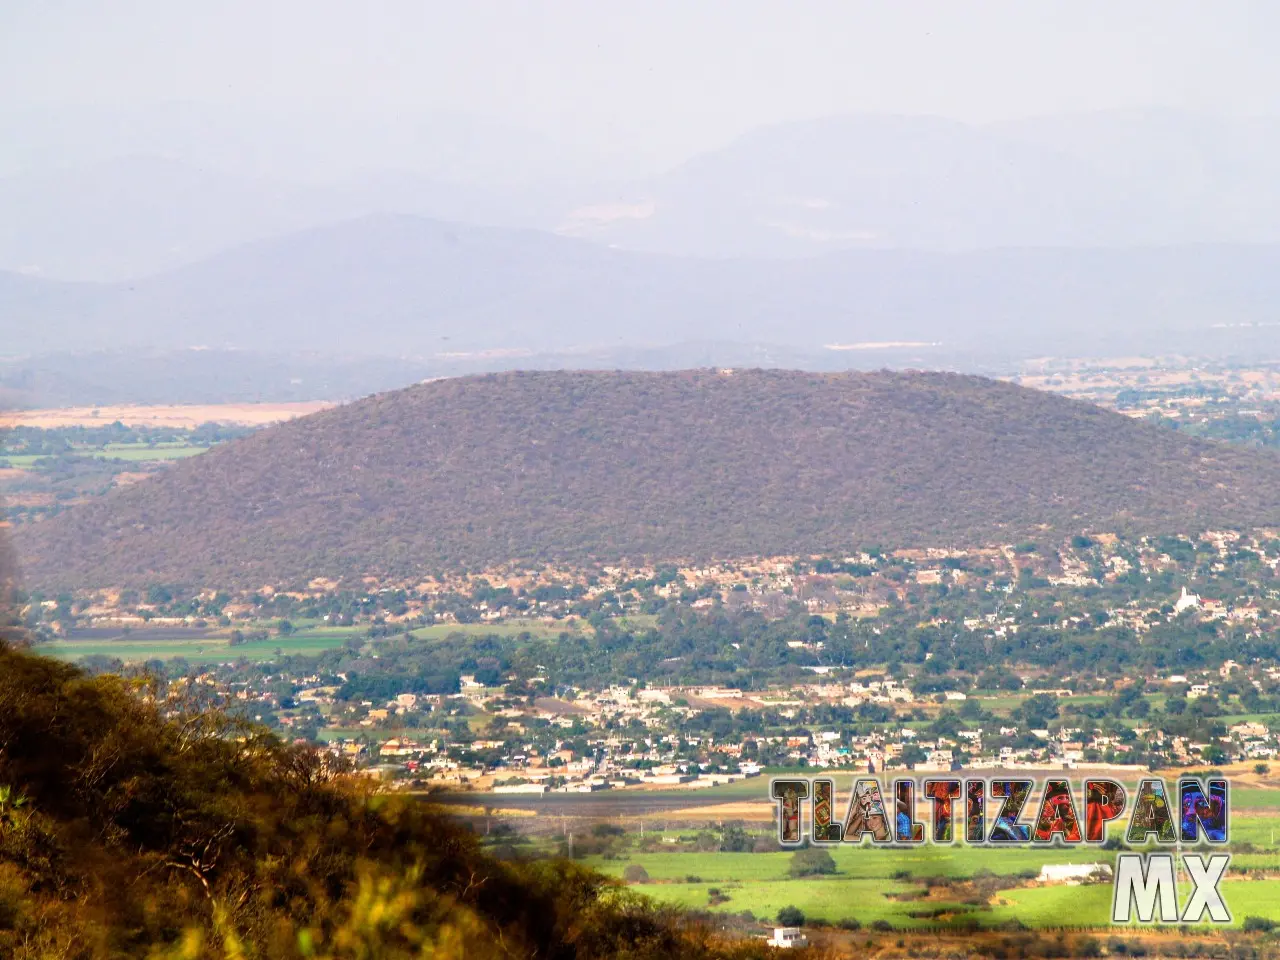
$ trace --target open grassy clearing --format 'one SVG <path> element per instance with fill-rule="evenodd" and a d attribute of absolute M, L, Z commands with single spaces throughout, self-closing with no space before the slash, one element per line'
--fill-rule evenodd
<path fill-rule="evenodd" d="M 704 868 L 697 882 L 680 882 L 681 878 L 666 878 L 649 871 L 654 882 L 634 887 L 657 901 L 688 908 L 736 913 L 746 910 L 761 918 L 771 918 L 785 906 L 796 906 L 809 917 L 834 922 L 851 917 L 866 925 L 882 919 L 897 928 L 944 927 L 968 922 L 992 927 L 1015 918 L 1027 926 L 1041 928 L 1078 927 L 1108 928 L 1113 890 L 1111 883 L 1082 886 L 1061 885 L 1004 889 L 995 896 L 993 905 L 967 904 L 948 899 L 892 899 L 886 895 L 913 892 L 923 895 L 925 888 L 907 881 L 851 876 L 794 879 L 762 877 L 753 871 L 723 880 L 709 879 Z M 1280 921 L 1280 879 L 1228 880 L 1222 891 L 1233 917 L 1233 926 L 1239 927 L 1247 916 L 1258 916 Z M 711 890 L 728 900 L 713 904 Z M 1070 859 L 1055 854 L 1053 863 Z M 1190 890 L 1181 891 L 1184 904 Z"/>
<path fill-rule="evenodd" d="M 72 449 L 66 456 L 141 463 L 185 459 L 208 451 L 211 447 L 181 443 L 167 443 L 151 445 L 118 443 L 107 445 L 103 448 Z M 11 468 L 27 470 L 33 469 L 40 460 L 54 459 L 47 454 L 6 455 L 0 452 L 0 460 Z"/>
<path fill-rule="evenodd" d="M 1113 888 L 1110 883 L 1086 886 L 1054 886 L 1001 891 L 997 898 L 999 902 L 988 915 L 995 924 L 1015 917 L 1027 926 L 1040 927 L 1078 926 L 1109 927 Z M 1280 879 L 1227 880 L 1221 888 L 1224 900 L 1232 914 L 1232 926 L 1239 928 L 1247 916 L 1257 916 L 1280 921 Z M 1184 905 L 1190 891 L 1184 888 L 1179 894 Z"/>
<path fill-rule="evenodd" d="M 884 919 L 897 927 L 906 928 L 932 925 L 934 920 L 909 916 L 913 912 L 920 913 L 944 907 L 943 903 L 890 900 L 885 895 L 912 890 L 908 885 L 885 881 L 836 878 L 715 883 L 642 885 L 637 888 L 656 901 L 687 908 L 737 913 L 746 910 L 761 918 L 772 918 L 785 906 L 798 906 L 808 918 L 822 918 L 834 923 L 846 917 L 855 917 L 865 925 Z M 713 887 L 729 900 L 710 906 L 710 891 Z M 969 911 L 974 908 L 953 904 L 956 911 Z"/>
<path fill-rule="evenodd" d="M 286 637 L 276 636 L 231 646 L 229 632 L 194 638 L 146 638 L 144 630 L 136 630 L 118 639 L 74 640 L 56 641 L 37 645 L 36 651 L 45 655 L 73 661 L 88 656 L 105 656 L 115 658 L 127 663 L 184 658 L 193 663 L 213 663 L 230 661 L 242 658 L 260 662 L 286 655 L 313 654 L 340 647 L 352 636 L 362 632 L 357 628 L 332 627 L 307 629 Z"/>
<path fill-rule="evenodd" d="M 998 892 L 991 906 L 950 901 L 944 891 L 929 899 L 895 900 L 883 894 L 913 891 L 923 897 L 929 877 L 961 881 L 988 874 L 1025 880 L 1035 876 L 1046 863 L 1113 863 L 1116 853 L 1095 847 L 977 847 L 961 843 L 949 846 L 927 844 L 917 848 L 827 847 L 839 871 L 835 876 L 790 878 L 791 851 L 770 853 L 636 852 L 618 859 L 589 858 L 589 865 L 607 874 L 620 877 L 629 865 L 643 866 L 652 883 L 637 887 L 656 900 L 684 907 L 736 913 L 745 910 L 765 919 L 789 905 L 831 922 L 853 916 L 865 925 L 883 919 L 898 928 L 943 927 L 966 923 L 993 926 L 1015 918 L 1030 927 L 1108 927 L 1113 888 L 1111 884 L 1012 888 Z M 1280 816 L 1254 814 L 1234 819 L 1232 841 L 1253 844 L 1260 852 L 1233 854 L 1233 873 L 1223 891 L 1237 928 L 1248 915 L 1280 921 L 1280 877 L 1244 877 L 1238 871 L 1280 872 Z M 1280 803 L 1280 791 L 1255 789 L 1249 792 Z M 710 891 L 714 888 L 729 900 L 712 904 Z"/>
<path fill-rule="evenodd" d="M 1043 849 L 970 847 L 960 844 L 950 847 L 927 844 L 917 848 L 828 847 L 841 877 L 856 879 L 888 879 L 905 873 L 914 879 L 932 877 L 969 878 L 981 871 L 1010 876 L 1038 872 L 1045 862 L 1064 863 L 1109 862 L 1114 855 L 1092 848 Z M 680 881 L 692 875 L 708 881 L 750 880 L 787 881 L 793 851 L 772 853 L 638 853 L 625 860 L 591 859 L 590 864 L 603 872 L 620 876 L 627 866 L 638 863 L 655 880 Z"/>
<path fill-rule="evenodd" d="M 173 444 L 157 444 L 153 446 L 147 446 L 136 444 L 109 444 L 105 449 L 76 451 L 77 455 L 90 456 L 101 459 L 112 459 L 136 462 L 182 459 L 206 452 L 212 448 L 205 446 L 175 443 Z"/>
<path fill-rule="evenodd" d="M 1271 726 L 1276 725 L 1277 713 L 1238 713 L 1236 714 L 1225 714 L 1215 719 L 1228 727 L 1235 724 L 1253 722 L 1261 722 Z"/>
<path fill-rule="evenodd" d="M 1243 810 L 1275 811 L 1280 812 L 1280 790 L 1255 787 L 1236 786 L 1233 782 L 1231 793 L 1231 805 L 1233 812 Z M 1231 822 L 1232 836 L 1236 837 L 1244 822 L 1241 818 L 1237 817 Z M 1274 824 L 1277 828 L 1277 836 L 1280 837 L 1280 820 Z"/>
<path fill-rule="evenodd" d="M 618 626 L 622 629 L 637 631 L 647 630 L 656 626 L 659 618 L 656 614 L 629 614 L 618 619 Z"/>
<path fill-rule="evenodd" d="M 1243 814 L 1239 813 L 1243 808 L 1237 797 L 1233 795 L 1232 821 L 1230 825 L 1230 839 L 1233 845 L 1248 843 L 1259 849 L 1277 850 L 1280 842 L 1280 816 L 1265 810 Z M 1259 790 L 1258 793 L 1280 793 L 1280 791 Z"/>
<path fill-rule="evenodd" d="M 193 663 L 217 663 L 243 658 L 255 662 L 271 661 L 282 656 L 315 654 L 342 646 L 353 637 L 364 637 L 365 627 L 327 627 L 303 621 L 296 632 L 288 636 L 273 635 L 263 640 L 250 640 L 235 646 L 230 645 L 230 628 L 201 637 L 147 637 L 148 628 L 137 628 L 116 638 L 81 640 L 61 640 L 38 645 L 36 649 L 42 654 L 72 661 L 88 656 L 107 656 L 129 663 L 182 657 Z M 413 630 L 413 637 L 424 640 L 442 639 L 452 634 L 513 636 L 526 632 L 539 638 L 553 639 L 564 632 L 574 633 L 579 627 L 579 622 L 548 623 L 540 620 L 521 620 L 495 624 L 438 624 Z M 272 628 L 274 623 L 237 625 L 244 632 Z"/>

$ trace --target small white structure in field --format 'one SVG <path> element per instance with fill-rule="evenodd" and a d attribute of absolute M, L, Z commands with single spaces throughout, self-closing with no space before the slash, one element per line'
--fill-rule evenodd
<path fill-rule="evenodd" d="M 1060 883 L 1077 884 L 1096 879 L 1101 880 L 1110 879 L 1112 875 L 1112 867 L 1108 863 L 1093 863 L 1063 864 L 1044 864 L 1037 880 L 1046 883 Z"/>
<path fill-rule="evenodd" d="M 799 927 L 780 927 L 774 929 L 773 936 L 766 941 L 771 946 L 787 949 L 805 948 L 809 945 L 807 937 Z"/>

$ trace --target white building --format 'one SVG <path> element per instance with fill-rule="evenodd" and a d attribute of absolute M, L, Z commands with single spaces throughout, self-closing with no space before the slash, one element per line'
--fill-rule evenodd
<path fill-rule="evenodd" d="M 511 784 L 493 787 L 492 793 L 496 794 L 547 794 L 548 788 L 545 784 L 525 783 L 519 784 Z"/>
<path fill-rule="evenodd" d="M 808 940 L 801 928 L 793 927 L 781 927 L 775 928 L 772 936 L 766 941 L 770 946 L 787 949 L 806 948 L 808 944 Z"/>
<path fill-rule="evenodd" d="M 1174 605 L 1175 613 L 1180 613 L 1189 608 L 1199 608 L 1201 601 L 1199 596 L 1188 592 L 1184 585 L 1181 589 L 1181 593 Z"/>
<path fill-rule="evenodd" d="M 1095 878 L 1109 879 L 1112 875 L 1112 867 L 1106 863 L 1093 863 L 1065 864 L 1044 864 L 1037 879 L 1041 882 L 1048 883 L 1072 883 L 1077 884 Z"/>

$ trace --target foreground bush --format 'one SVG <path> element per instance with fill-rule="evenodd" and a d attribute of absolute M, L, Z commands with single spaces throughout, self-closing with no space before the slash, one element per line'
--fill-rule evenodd
<path fill-rule="evenodd" d="M 757 956 L 764 948 L 718 941 L 597 874 L 564 861 L 498 862 L 483 854 L 472 835 L 419 801 L 384 796 L 328 768 L 321 757 L 219 713 L 188 707 L 142 680 L 87 676 L 72 667 L 0 645 L 0 956 L 21 960 L 135 958 L 286 960 L 297 958 L 627 958 Z"/>

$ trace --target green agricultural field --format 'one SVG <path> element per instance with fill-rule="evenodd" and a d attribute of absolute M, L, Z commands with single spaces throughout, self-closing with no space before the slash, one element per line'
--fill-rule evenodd
<path fill-rule="evenodd" d="M 835 877 L 775 881 L 755 881 L 711 883 L 657 883 L 634 887 L 656 901 L 690 909 L 704 909 L 736 913 L 747 911 L 760 918 L 772 918 L 784 907 L 797 906 L 810 918 L 821 918 L 833 923 L 845 918 L 855 917 L 864 925 L 883 919 L 900 928 L 935 925 L 936 919 L 909 915 L 952 906 L 959 914 L 975 910 L 964 905 L 889 899 L 886 895 L 911 891 L 910 886 L 892 882 L 863 880 Z M 729 898 L 726 902 L 710 906 L 710 891 L 713 887 Z"/>
<path fill-rule="evenodd" d="M 1036 694 L 1036 690 L 1026 690 L 1014 693 L 1000 691 L 976 691 L 970 696 L 978 701 L 983 709 L 998 714 L 1006 714 L 1013 710 Z M 1114 697 L 1105 694 L 1081 694 L 1073 696 L 1057 698 L 1060 706 L 1075 705 L 1079 706 L 1109 704 Z M 1149 694 L 1144 697 L 1154 707 L 1162 705 L 1165 698 L 1162 694 Z M 949 704 L 953 709 L 955 704 Z"/>
<path fill-rule="evenodd" d="M 46 655 L 73 661 L 88 656 L 107 656 L 131 663 L 182 657 L 195 664 L 224 662 L 242 658 L 255 662 L 272 661 L 282 656 L 315 654 L 342 646 L 352 637 L 364 637 L 366 630 L 364 626 L 346 627 L 312 626 L 310 621 L 303 621 L 296 632 L 288 636 L 271 636 L 264 640 L 247 641 L 235 646 L 230 645 L 230 628 L 201 638 L 165 636 L 147 637 L 148 628 L 138 628 L 117 638 L 82 640 L 61 640 L 38 645 L 37 651 Z M 510 636 L 525 632 L 544 638 L 553 638 L 564 632 L 574 632 L 580 628 L 577 621 L 550 624 L 540 620 L 517 620 L 494 624 L 438 624 L 411 631 L 414 637 L 425 640 L 440 639 L 455 633 L 470 635 L 496 634 Z M 271 628 L 272 623 L 239 625 L 243 631 Z M 156 635 L 165 633 L 161 628 L 155 628 Z"/>
<path fill-rule="evenodd" d="M 341 646 L 352 636 L 361 632 L 359 628 L 334 627 L 305 630 L 286 637 L 270 637 L 266 640 L 247 642 L 234 646 L 229 643 L 229 633 L 198 638 L 164 638 L 148 639 L 143 629 L 133 631 L 119 639 L 103 639 L 56 641 L 37 645 L 36 651 L 45 655 L 72 661 L 88 656 L 103 656 L 115 658 L 127 663 L 184 658 L 194 664 L 226 662 L 242 658 L 256 662 L 275 660 L 281 655 L 314 654 Z"/>
<path fill-rule="evenodd" d="M 1245 808 L 1236 795 L 1232 795 L 1233 813 L 1230 829 L 1230 838 L 1233 844 L 1250 844 L 1256 848 L 1264 850 L 1276 850 L 1280 839 L 1280 818 L 1269 811 L 1242 813 L 1238 812 Z M 1280 791 L 1258 790 L 1258 794 L 1280 793 Z"/>
<path fill-rule="evenodd" d="M 196 446 L 184 444 L 158 444 L 154 446 L 144 446 L 136 444 L 109 444 L 105 449 L 77 451 L 78 454 L 103 459 L 110 459 L 134 462 L 144 462 L 183 459 L 207 452 L 210 448 L 206 446 Z"/>
<path fill-rule="evenodd" d="M 904 873 L 915 879 L 935 877 L 966 880 L 982 870 L 1005 877 L 1038 873 L 1044 863 L 1079 863 L 1111 860 L 1114 855 L 1094 847 L 1057 849 L 971 847 L 963 844 L 944 846 L 926 844 L 913 849 L 842 846 L 828 848 L 842 877 L 857 879 L 887 879 Z M 710 881 L 786 881 L 793 851 L 773 853 L 665 853 L 637 853 L 625 860 L 592 859 L 591 865 L 607 873 L 620 876 L 627 865 L 640 864 L 654 880 L 680 880 L 691 875 Z"/>
<path fill-rule="evenodd" d="M 730 881 L 734 880 L 751 882 L 786 879 L 791 853 L 733 853 L 729 852 L 695 853 L 636 853 L 625 860 L 606 860 L 602 858 L 589 858 L 585 861 L 588 865 L 609 875 L 621 876 L 627 866 L 637 864 L 643 867 L 654 881 L 681 881 L 690 876 L 696 876 L 711 882 Z"/>
<path fill-rule="evenodd" d="M 183 443 L 148 445 L 133 444 L 109 444 L 103 448 L 84 448 L 71 450 L 67 455 L 74 457 L 82 457 L 140 463 L 176 460 L 195 456 L 208 451 L 210 447 L 190 445 Z M 37 461 L 50 458 L 47 454 L 0 455 L 0 461 L 15 469 L 33 469 Z"/>
<path fill-rule="evenodd" d="M 1280 790 L 1252 787 L 1233 787 L 1230 798 L 1232 811 L 1247 810 L 1253 810 L 1280 811 Z M 1241 822 L 1238 816 L 1231 824 L 1233 832 L 1239 827 Z M 1280 827 L 1280 822 L 1276 822 L 1275 826 Z M 1276 833 L 1280 837 L 1280 830 Z"/>
<path fill-rule="evenodd" d="M 1001 904 L 993 907 L 990 917 L 994 924 L 1015 918 L 1028 926 L 1037 927 L 1085 926 L 1108 926 L 1114 887 L 1109 883 L 1084 886 L 1058 885 L 1045 887 L 1005 890 L 996 895 Z"/>
<path fill-rule="evenodd" d="M 1111 861 L 1113 855 L 1094 849 L 1061 849 L 1053 850 L 969 848 L 962 845 L 951 848 L 926 847 L 917 851 L 858 849 L 832 849 L 839 872 L 836 876 L 792 879 L 786 874 L 792 854 L 676 853 L 637 854 L 625 860 L 590 859 L 590 866 L 618 877 L 629 864 L 643 865 L 652 883 L 635 887 L 657 901 L 690 908 L 736 913 L 746 910 L 761 918 L 772 918 L 783 906 L 794 905 L 810 916 L 833 922 L 853 916 L 865 925 L 880 919 L 902 928 L 944 926 L 970 922 L 990 927 L 1015 918 L 1031 927 L 1108 927 L 1113 888 L 1110 884 L 1014 888 L 1000 891 L 993 907 L 932 899 L 892 899 L 886 894 L 925 893 L 918 881 L 931 877 L 966 879 L 983 870 L 1000 875 L 1036 874 L 1044 863 Z M 1280 879 L 1232 880 L 1222 888 L 1237 927 L 1250 914 L 1280 921 Z M 710 901 L 712 888 L 730 899 L 713 905 Z"/>
<path fill-rule="evenodd" d="M 1242 713 L 1226 714 L 1215 718 L 1215 721 L 1229 727 L 1236 724 L 1254 722 L 1260 722 L 1272 727 L 1279 726 L 1277 715 L 1273 713 Z"/>
<path fill-rule="evenodd" d="M 996 906 L 990 915 L 993 923 L 1015 918 L 1029 926 L 1045 927 L 1074 926 L 1109 926 L 1113 887 L 1108 883 L 1088 886 L 1055 886 L 1001 891 L 999 899 L 1009 904 Z M 1232 926 L 1239 927 L 1247 916 L 1258 916 L 1280 922 L 1280 879 L 1229 880 L 1222 885 L 1221 892 L 1233 918 Z M 1181 890 L 1181 902 L 1185 904 L 1189 889 Z"/>
<path fill-rule="evenodd" d="M 44 455 L 0 455 L 0 467 L 5 467 L 15 469 L 31 469 L 37 460 L 42 459 Z"/>

